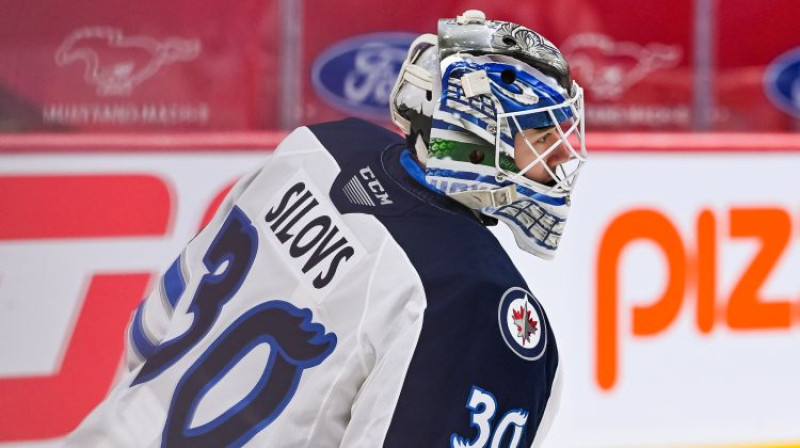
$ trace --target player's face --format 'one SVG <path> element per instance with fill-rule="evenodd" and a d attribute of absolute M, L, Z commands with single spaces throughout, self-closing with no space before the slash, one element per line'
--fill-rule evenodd
<path fill-rule="evenodd" d="M 514 159 L 518 168 L 524 170 L 560 138 L 553 127 L 536 129 L 528 129 L 517 133 L 514 143 L 515 147 Z M 560 164 L 570 159 L 570 152 L 562 142 L 550 151 L 543 159 L 544 163 L 537 163 L 524 173 L 524 176 L 536 182 L 546 185 L 555 182 L 545 165 L 552 171 Z"/>

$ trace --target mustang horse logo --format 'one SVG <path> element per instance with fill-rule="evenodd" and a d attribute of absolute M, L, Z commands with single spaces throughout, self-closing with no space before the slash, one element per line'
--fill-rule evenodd
<path fill-rule="evenodd" d="M 130 95 L 133 88 L 156 74 L 161 67 L 167 64 L 194 60 L 201 52 L 200 39 L 167 38 L 162 42 L 148 36 L 138 36 L 126 37 L 120 29 L 106 27 L 85 27 L 72 32 L 57 49 L 54 62 L 63 67 L 77 61 L 83 61 L 86 67 L 84 77 L 88 84 L 97 86 L 97 94 L 101 96 L 119 96 Z"/>
<path fill-rule="evenodd" d="M 653 72 L 676 67 L 682 60 L 682 48 L 676 45 L 650 44 L 645 46 L 630 42 L 618 42 L 605 35 L 592 33 L 584 33 L 570 37 L 562 47 L 563 52 L 577 76 L 588 88 L 597 99 L 617 99 L 627 90 Z"/>

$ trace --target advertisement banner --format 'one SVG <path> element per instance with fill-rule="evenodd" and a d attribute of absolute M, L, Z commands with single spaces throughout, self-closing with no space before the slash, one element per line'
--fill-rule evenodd
<path fill-rule="evenodd" d="M 773 0 L 757 7 L 747 0 L 731 0 L 718 7 L 716 23 L 718 28 L 716 46 L 718 66 L 713 85 L 717 102 L 716 129 L 740 132 L 765 130 L 797 132 L 800 128 L 800 35 L 793 20 L 780 20 L 784 17 L 797 17 L 800 13 L 800 3 L 792 0 Z"/>
<path fill-rule="evenodd" d="M 563 403 L 546 446 L 570 448 L 607 447 L 800 447 L 800 391 L 796 386 L 800 361 L 794 354 L 800 342 L 800 283 L 795 273 L 800 269 L 800 247 L 797 243 L 798 208 L 794 172 L 800 168 L 800 153 L 726 152 L 595 153 L 580 177 L 564 238 L 555 262 L 547 263 L 522 257 L 526 254 L 513 248 L 513 237 L 502 227 L 496 231 L 517 260 L 524 260 L 522 269 L 530 287 L 548 311 L 557 338 L 565 372 Z"/>
<path fill-rule="evenodd" d="M 388 123 L 388 97 L 409 43 L 420 33 L 435 33 L 438 18 L 455 17 L 469 9 L 482 9 L 490 19 L 518 22 L 540 32 L 560 48 L 571 65 L 574 77 L 585 87 L 589 130 L 692 130 L 701 122 L 718 131 L 797 131 L 798 125 L 799 42 L 792 18 L 800 14 L 800 4 L 793 0 L 774 0 L 754 8 L 749 0 L 732 0 L 714 8 L 711 1 L 650 2 L 645 8 L 635 0 L 564 0 L 546 3 L 486 2 L 445 0 L 420 8 L 407 2 L 394 2 L 377 7 L 364 0 L 341 0 L 337 2 L 280 2 L 273 0 L 247 0 L 230 5 L 219 0 L 171 2 L 168 7 L 150 0 L 133 3 L 94 0 L 73 4 L 32 0 L 7 8 L 0 20 L 0 130 L 7 132 L 52 131 L 99 131 L 134 132 L 274 129 L 352 115 Z M 702 14 L 698 4 L 712 5 Z"/>
<path fill-rule="evenodd" d="M 488 19 L 511 21 L 522 24 L 539 32 L 559 47 L 571 65 L 575 78 L 586 90 L 588 129 L 655 130 L 692 129 L 692 2 L 688 0 L 668 3 L 652 3 L 643 11 L 638 2 L 627 0 L 606 0 L 600 1 L 570 0 L 544 4 L 497 2 L 490 5 L 459 1 L 436 2 L 420 10 L 399 2 L 384 5 L 378 10 L 365 0 L 344 0 L 333 5 L 315 5 L 304 10 L 302 28 L 305 36 L 303 72 L 309 74 L 304 80 L 302 121 L 308 123 L 352 115 L 385 123 L 389 122 L 388 98 L 408 47 L 415 37 L 424 33 L 436 33 L 438 18 L 454 17 L 471 8 L 483 9 Z M 363 12 L 355 21 L 352 14 L 356 10 Z M 334 23 L 348 23 L 346 27 L 328 26 Z"/>
<path fill-rule="evenodd" d="M 622 136 L 595 136 L 593 153 L 578 183 L 564 237 L 555 260 L 547 263 L 519 250 L 505 226 L 493 228 L 547 312 L 556 336 L 564 374 L 563 401 L 545 446 L 560 448 L 643 448 L 800 447 L 800 392 L 798 388 L 800 328 L 800 247 L 797 243 L 798 208 L 794 175 L 800 168 L 800 140 L 787 138 L 772 142 L 750 136 L 727 135 L 714 140 L 702 136 Z M 191 237 L 206 223 L 234 181 L 267 157 L 274 145 L 184 148 L 185 142 L 142 151 L 112 150 L 104 153 L 52 147 L 51 151 L 6 152 L 0 155 L 0 234 L 0 447 L 54 448 L 107 393 L 119 371 L 126 326 L 134 308 Z"/>
<path fill-rule="evenodd" d="M 8 218 L 0 222 L 0 446 L 25 447 L 51 447 L 75 428 L 108 392 L 120 367 L 126 328 L 132 313 L 179 252 L 209 219 L 234 181 L 268 156 L 267 150 L 230 151 L 129 154 L 78 154 L 0 155 L 0 213 Z"/>
<path fill-rule="evenodd" d="M 39 130 L 62 131 L 104 131 L 249 130 L 275 126 L 277 121 L 278 68 L 275 62 L 278 58 L 280 21 L 277 3 L 269 0 L 247 0 L 232 4 L 220 1 L 162 3 L 150 0 L 135 2 L 110 1 L 54 2 L 31 0 L 4 9 L 0 22 L 0 129 L 8 133 Z"/>

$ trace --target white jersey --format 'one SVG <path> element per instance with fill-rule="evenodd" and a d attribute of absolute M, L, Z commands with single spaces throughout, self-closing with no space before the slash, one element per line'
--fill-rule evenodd
<path fill-rule="evenodd" d="M 300 128 L 289 135 L 259 170 L 237 183 L 210 224 L 192 240 L 164 276 L 160 285 L 137 309 L 128 331 L 128 373 L 67 440 L 67 447 L 213 447 L 236 446 L 279 447 L 515 447 L 539 445 L 557 399 L 558 354 L 553 334 L 542 308 L 492 234 L 465 207 L 425 187 L 418 179 L 421 175 L 398 136 L 366 122 L 354 119 Z"/>

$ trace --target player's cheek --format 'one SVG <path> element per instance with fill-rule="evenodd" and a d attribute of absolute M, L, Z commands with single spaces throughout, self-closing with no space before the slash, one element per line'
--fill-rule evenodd
<path fill-rule="evenodd" d="M 572 157 L 567 147 L 562 142 L 554 151 L 552 158 L 553 165 L 557 165 L 567 161 Z"/>
<path fill-rule="evenodd" d="M 548 176 L 544 168 L 541 164 L 537 164 L 524 174 L 527 178 L 537 182 L 544 183 L 549 179 L 549 174 Z"/>

